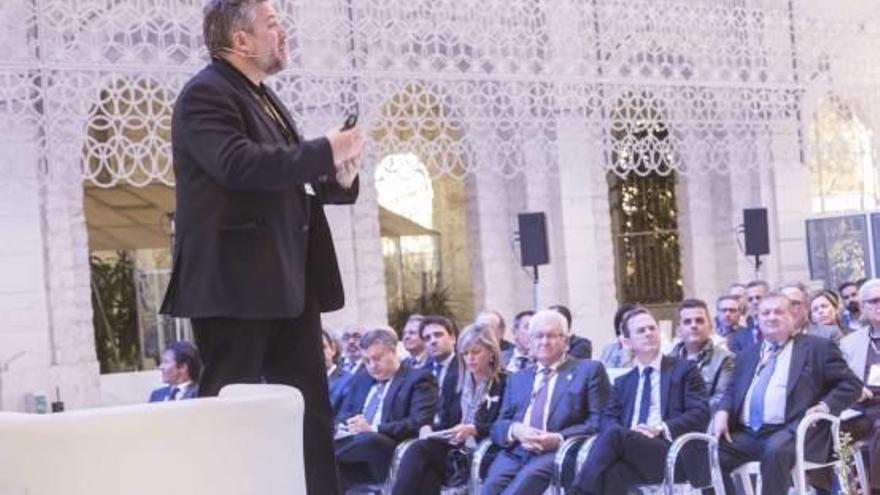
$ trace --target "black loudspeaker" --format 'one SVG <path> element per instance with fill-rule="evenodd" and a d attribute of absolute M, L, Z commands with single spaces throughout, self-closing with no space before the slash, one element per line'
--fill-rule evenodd
<path fill-rule="evenodd" d="M 769 245 L 769 239 L 767 209 L 764 208 L 743 209 L 743 220 L 745 236 L 745 250 L 747 256 L 758 256 L 770 254 Z"/>
<path fill-rule="evenodd" d="M 546 221 L 544 212 L 537 212 L 535 213 L 522 213 L 518 215 L 519 229 L 519 237 L 521 252 L 521 266 L 535 266 L 544 265 L 549 263 L 549 252 L 546 231 Z"/>

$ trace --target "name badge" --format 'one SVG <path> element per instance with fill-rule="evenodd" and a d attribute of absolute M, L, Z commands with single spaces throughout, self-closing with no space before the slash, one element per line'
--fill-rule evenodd
<path fill-rule="evenodd" d="M 315 191 L 310 183 L 305 183 L 304 185 L 304 189 L 306 194 L 312 196 L 316 196 L 316 192 Z"/>
<path fill-rule="evenodd" d="M 873 387 L 880 387 L 880 364 L 874 364 L 870 367 L 868 378 L 866 381 L 866 385 Z"/>

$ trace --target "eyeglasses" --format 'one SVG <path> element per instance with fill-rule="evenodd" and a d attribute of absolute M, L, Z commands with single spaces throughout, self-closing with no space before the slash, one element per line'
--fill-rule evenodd
<path fill-rule="evenodd" d="M 861 300 L 861 304 L 871 305 L 873 306 L 880 305 L 880 297 L 876 297 L 878 298 L 865 299 Z"/>
<path fill-rule="evenodd" d="M 343 333 L 341 337 L 342 340 L 360 339 L 363 336 L 359 333 Z"/>

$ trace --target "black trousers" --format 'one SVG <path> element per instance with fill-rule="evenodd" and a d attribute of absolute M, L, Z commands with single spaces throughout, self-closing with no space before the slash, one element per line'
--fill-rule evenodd
<path fill-rule="evenodd" d="M 259 383 L 263 382 L 290 385 L 300 390 L 305 400 L 304 431 L 304 455 L 307 492 L 313 495 L 335 495 L 341 493 L 333 448 L 333 413 L 330 405 L 326 370 L 323 358 L 320 313 L 317 301 L 307 296 L 302 315 L 294 319 L 268 320 L 251 320 L 227 318 L 193 318 L 192 325 L 196 342 L 204 364 L 199 386 L 199 396 L 216 396 L 224 385 L 236 383 Z"/>
<path fill-rule="evenodd" d="M 650 438 L 640 433 L 619 426 L 615 426 L 602 433 L 596 438 L 586 461 L 578 474 L 572 488 L 574 493 L 597 495 L 626 495 L 633 486 L 644 484 L 654 484 L 663 482 L 666 456 L 671 443 L 660 437 Z"/>
<path fill-rule="evenodd" d="M 355 485 L 363 483 L 380 483 L 386 480 L 397 442 L 384 434 L 369 432 L 365 432 L 335 440 L 335 447 L 343 490 L 347 490 Z"/>
<path fill-rule="evenodd" d="M 765 426 L 757 433 L 747 428 L 742 428 L 731 434 L 732 442 L 721 441 L 719 445 L 719 462 L 724 481 L 726 493 L 736 493 L 730 473 L 738 467 L 748 462 L 759 461 L 762 480 L 762 493 L 770 495 L 787 493 L 792 484 L 791 471 L 795 464 L 795 433 L 789 429 L 777 426 Z"/>
<path fill-rule="evenodd" d="M 408 495 L 412 494 L 427 495 L 440 495 L 446 473 L 448 452 L 455 447 L 445 442 L 433 439 L 425 439 L 414 442 L 407 450 L 401 461 L 393 489 L 392 495 Z"/>

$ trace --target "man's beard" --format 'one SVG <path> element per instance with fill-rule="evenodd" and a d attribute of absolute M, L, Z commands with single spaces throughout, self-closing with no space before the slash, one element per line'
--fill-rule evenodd
<path fill-rule="evenodd" d="M 846 304 L 846 309 L 851 313 L 858 313 L 860 309 L 859 302 L 854 300 Z"/>

